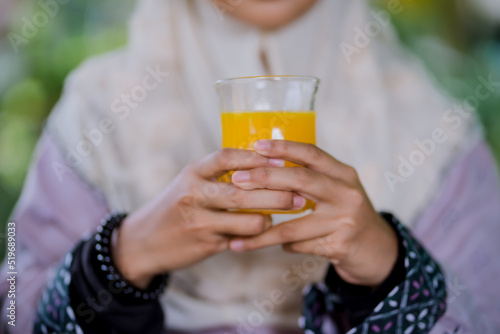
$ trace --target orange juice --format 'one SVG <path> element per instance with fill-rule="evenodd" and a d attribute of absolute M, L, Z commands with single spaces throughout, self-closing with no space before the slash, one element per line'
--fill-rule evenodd
<path fill-rule="evenodd" d="M 315 144 L 315 113 L 312 111 L 229 111 L 221 113 L 222 125 L 222 147 L 226 147 L 253 150 L 254 144 L 257 140 L 266 139 L 277 139 L 294 141 Z M 298 213 L 314 207 L 314 202 L 308 200 L 305 206 L 302 210 L 288 211 L 252 210 L 252 211 L 266 214 L 277 213 Z M 292 167 L 297 165 L 286 161 L 286 167 Z M 229 175 L 222 180 L 230 182 Z"/>

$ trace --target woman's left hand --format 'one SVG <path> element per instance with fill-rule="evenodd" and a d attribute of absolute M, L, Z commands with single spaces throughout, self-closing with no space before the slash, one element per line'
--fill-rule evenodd
<path fill-rule="evenodd" d="M 365 286 L 378 287 L 390 273 L 397 259 L 398 249 L 397 237 L 391 226 L 376 212 L 364 190 L 354 168 L 340 162 L 314 145 L 281 140 L 261 140 L 256 143 L 255 148 L 258 153 L 269 158 L 282 159 L 301 165 L 301 167 L 282 168 L 278 167 L 264 167 L 235 172 L 232 177 L 233 184 L 244 190 L 261 189 L 286 190 L 297 193 L 296 200 L 305 204 L 305 197 L 317 203 L 311 214 L 274 226 L 260 235 L 248 238 L 236 238 L 231 241 L 230 246 L 233 251 L 240 252 L 281 244 L 285 251 L 317 255 L 328 258 L 341 278 L 348 283 Z"/>

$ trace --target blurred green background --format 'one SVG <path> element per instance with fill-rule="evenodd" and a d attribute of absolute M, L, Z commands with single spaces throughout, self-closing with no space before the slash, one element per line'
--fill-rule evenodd
<path fill-rule="evenodd" d="M 32 153 L 43 126 L 44 120 L 59 97 L 64 77 L 85 58 L 119 47 L 126 42 L 127 19 L 134 7 L 134 0 L 74 0 L 58 6 L 56 13 L 28 39 L 20 41 L 16 36 L 23 36 L 22 29 L 26 18 L 30 21 L 42 11 L 46 12 L 36 0 L 2 0 L 0 7 L 0 230 L 3 236 L 4 226 L 20 193 Z M 478 84 L 478 76 L 487 77 L 491 74 L 500 81 L 500 15 L 486 5 L 490 4 L 498 10 L 498 0 L 424 0 L 417 1 L 401 0 L 402 12 L 392 17 L 403 43 L 411 50 L 420 56 L 441 85 L 459 100 L 473 94 Z M 487 138 L 497 157 L 500 157 L 500 93 L 480 103 L 478 110 L 480 118 L 484 125 Z M 392 0 L 373 0 L 374 7 L 384 11 Z M 4 252 L 4 240 L 0 237 L 0 260 Z M 478 4 L 484 2 L 484 6 Z"/>

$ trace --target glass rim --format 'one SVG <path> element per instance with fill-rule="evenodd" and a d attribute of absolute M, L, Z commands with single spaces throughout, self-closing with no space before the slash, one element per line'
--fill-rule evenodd
<path fill-rule="evenodd" d="M 300 79 L 313 81 L 317 86 L 320 82 L 320 79 L 314 76 L 296 75 L 270 75 L 266 76 L 251 76 L 237 77 L 217 80 L 214 84 L 215 87 L 218 87 L 224 84 L 235 82 L 251 81 L 260 80 L 267 80 L 271 79 L 272 80 L 279 81 L 283 80 L 284 81 L 292 79 L 295 80 Z"/>

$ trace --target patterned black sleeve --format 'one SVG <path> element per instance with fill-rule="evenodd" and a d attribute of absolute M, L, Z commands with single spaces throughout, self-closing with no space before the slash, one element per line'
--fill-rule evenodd
<path fill-rule="evenodd" d="M 164 315 L 159 301 L 155 299 L 141 300 L 123 295 L 120 289 L 101 277 L 99 268 L 101 264 L 96 261 L 93 252 L 96 244 L 94 238 L 80 242 L 71 253 L 67 254 L 61 263 L 54 278 L 47 287 L 38 303 L 37 314 L 34 327 L 35 334 L 44 333 L 90 334 L 95 333 L 162 333 L 164 326 Z"/>
<path fill-rule="evenodd" d="M 383 213 L 382 216 L 388 221 L 398 234 L 400 249 L 395 267 L 385 282 L 375 291 L 368 292 L 365 288 L 353 286 L 341 281 L 331 266 L 324 283 L 309 285 L 304 292 L 303 316 L 299 319 L 299 323 L 306 333 L 328 333 L 332 323 L 342 332 L 350 334 L 411 333 L 428 333 L 438 319 L 444 314 L 446 307 L 446 289 L 445 280 L 442 270 L 429 254 L 400 222 L 390 214 Z"/>

